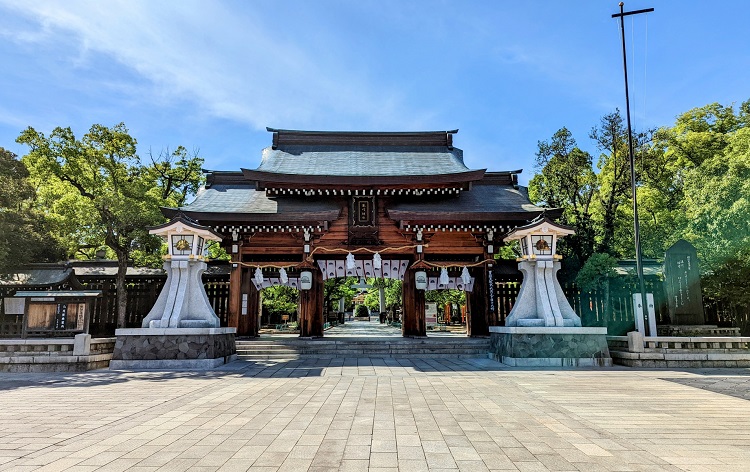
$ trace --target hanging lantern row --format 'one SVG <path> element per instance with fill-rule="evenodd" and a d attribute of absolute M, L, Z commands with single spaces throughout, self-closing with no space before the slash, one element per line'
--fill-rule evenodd
<path fill-rule="evenodd" d="M 299 280 L 300 282 L 300 289 L 305 290 L 309 290 L 312 285 L 312 272 L 306 270 L 301 272 Z M 253 279 L 258 286 L 262 285 L 264 281 L 263 271 L 259 265 L 254 272 Z M 279 275 L 280 281 L 284 284 L 288 283 L 289 279 L 286 269 L 282 267 L 279 271 Z"/>
<path fill-rule="evenodd" d="M 428 278 L 426 272 L 422 270 L 415 272 L 415 284 L 417 289 L 422 290 L 426 290 L 428 283 Z M 312 271 L 305 270 L 300 273 L 300 289 L 305 290 L 311 289 L 312 285 Z M 439 281 L 440 285 L 449 285 L 450 279 L 447 268 L 442 267 L 440 272 Z M 353 254 L 349 252 L 346 258 L 346 266 L 348 270 L 356 269 L 356 262 Z M 262 285 L 264 278 L 261 267 L 257 267 L 254 273 L 254 280 L 257 285 Z M 467 285 L 472 281 L 467 267 L 464 267 L 460 276 L 464 284 Z M 378 269 L 382 267 L 382 257 L 376 252 L 373 257 L 373 267 Z M 288 283 L 288 275 L 285 269 L 281 268 L 279 274 L 282 283 Z"/>
<path fill-rule="evenodd" d="M 427 290 L 429 280 L 426 272 L 422 270 L 415 272 L 415 287 L 419 290 Z M 450 278 L 446 267 L 442 267 L 439 276 L 439 285 L 447 286 L 450 282 Z M 471 277 L 467 267 L 463 267 L 460 277 L 465 286 L 471 282 Z"/>

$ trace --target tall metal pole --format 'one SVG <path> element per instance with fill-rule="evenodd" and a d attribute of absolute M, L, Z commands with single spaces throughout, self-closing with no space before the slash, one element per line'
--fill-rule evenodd
<path fill-rule="evenodd" d="M 629 154 L 634 220 L 634 233 L 636 257 L 636 267 L 639 280 L 644 321 L 644 329 L 647 335 L 654 335 L 657 333 L 650 333 L 648 314 L 648 309 L 643 270 L 640 237 L 635 167 L 634 158 L 634 149 L 632 135 L 629 100 L 628 73 L 626 55 L 626 49 L 624 25 L 624 17 L 631 15 L 650 12 L 655 10 L 652 8 L 628 12 L 624 12 L 624 2 L 619 2 L 620 14 L 613 14 L 612 18 L 620 17 L 625 87 L 626 108 Z"/>

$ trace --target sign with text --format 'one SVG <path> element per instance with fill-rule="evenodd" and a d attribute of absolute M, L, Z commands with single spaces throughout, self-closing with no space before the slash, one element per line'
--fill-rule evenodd
<path fill-rule="evenodd" d="M 634 316 L 636 323 L 636 330 L 646 336 L 644 318 L 644 312 L 642 306 L 642 297 L 640 293 L 633 293 L 633 300 Z M 649 336 L 656 336 L 657 332 L 655 311 L 653 293 L 647 293 L 646 301 L 648 305 L 646 312 L 648 315 Z"/>
<path fill-rule="evenodd" d="M 671 324 L 686 325 L 699 325 L 705 322 L 700 281 L 700 273 L 697 252 L 694 246 L 685 240 L 679 240 L 665 252 L 665 287 L 668 301 L 670 320 Z"/>
<path fill-rule="evenodd" d="M 425 303 L 425 318 L 427 326 L 435 326 L 437 323 L 437 303 Z"/>

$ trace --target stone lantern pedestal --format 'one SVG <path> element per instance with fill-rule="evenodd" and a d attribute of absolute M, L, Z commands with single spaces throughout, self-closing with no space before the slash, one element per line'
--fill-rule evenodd
<path fill-rule="evenodd" d="M 235 336 L 236 328 L 220 327 L 220 321 L 210 305 L 202 283 L 202 274 L 206 268 L 203 252 L 205 241 L 221 240 L 221 236 L 209 229 L 184 218 L 177 217 L 165 225 L 149 229 L 149 233 L 165 237 L 169 246 L 169 252 L 164 265 L 167 275 L 167 281 L 155 304 L 142 323 L 142 328 L 116 330 L 116 342 L 110 369 L 207 369 L 216 367 L 236 358 Z"/>
<path fill-rule="evenodd" d="M 517 299 L 503 326 L 490 326 L 491 342 L 491 352 L 498 361 L 514 366 L 612 366 L 606 339 L 607 329 L 602 327 L 582 327 L 580 318 L 574 311 L 567 300 L 557 279 L 557 273 L 561 267 L 560 258 L 556 253 L 557 238 L 574 233 L 572 228 L 557 224 L 543 215 L 529 225 L 517 228 L 505 237 L 506 241 L 519 240 L 522 254 L 518 266 L 524 277 Z"/>

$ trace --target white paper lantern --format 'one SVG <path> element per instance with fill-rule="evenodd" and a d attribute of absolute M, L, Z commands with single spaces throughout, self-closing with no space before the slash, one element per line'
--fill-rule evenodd
<path fill-rule="evenodd" d="M 354 255 L 351 252 L 347 254 L 346 260 L 346 265 L 347 269 L 352 270 L 356 268 L 356 264 Z"/>
<path fill-rule="evenodd" d="M 308 271 L 302 271 L 300 274 L 300 289 L 303 290 L 308 290 L 312 288 L 312 272 Z"/>
<path fill-rule="evenodd" d="M 416 271 L 415 274 L 415 285 L 416 289 L 421 290 L 426 290 L 428 285 L 428 279 L 427 275 L 425 271 Z"/>
<path fill-rule="evenodd" d="M 380 255 L 376 252 L 373 257 L 373 267 L 376 269 L 380 269 L 382 266 L 382 260 Z"/>
<path fill-rule="evenodd" d="M 279 275 L 280 275 L 280 279 L 283 284 L 286 284 L 288 281 L 288 276 L 286 271 L 285 268 L 281 267 Z"/>

